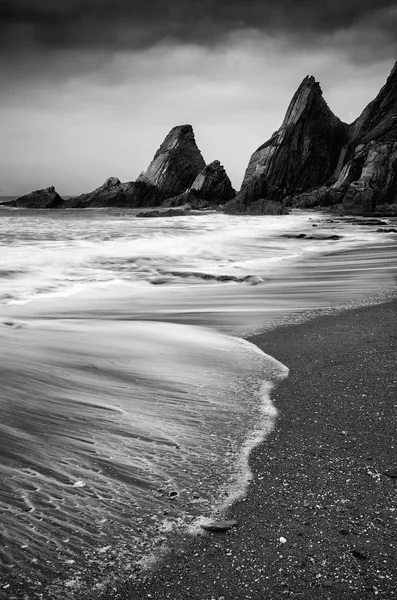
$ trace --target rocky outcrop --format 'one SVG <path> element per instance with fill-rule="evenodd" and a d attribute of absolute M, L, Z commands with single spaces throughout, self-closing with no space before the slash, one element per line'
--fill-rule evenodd
<path fill-rule="evenodd" d="M 282 215 L 289 214 L 289 212 L 285 206 L 281 202 L 263 199 L 259 199 L 251 204 L 248 211 L 248 214 L 253 215 Z"/>
<path fill-rule="evenodd" d="M 348 127 L 333 114 L 324 100 L 320 86 L 313 77 L 306 77 L 295 94 L 289 106 L 284 120 L 279 130 L 252 155 L 245 173 L 241 192 L 245 197 L 238 200 L 244 204 L 254 202 L 262 197 L 281 201 L 284 197 L 312 189 L 325 182 L 338 167 L 342 149 L 346 143 Z"/>
<path fill-rule="evenodd" d="M 145 211 L 141 212 L 136 215 L 139 218 L 149 218 L 166 217 L 187 216 L 190 212 L 190 208 L 186 207 L 188 208 L 182 209 L 177 209 L 157 210 Z"/>
<path fill-rule="evenodd" d="M 5 203 L 9 206 L 17 208 L 44 209 L 52 209 L 61 208 L 65 202 L 58 194 L 53 186 L 35 191 L 7 203 Z"/>
<path fill-rule="evenodd" d="M 203 170 L 198 174 L 190 187 L 181 194 L 165 200 L 162 205 L 169 207 L 175 207 L 187 204 L 194 208 L 198 209 L 209 208 L 223 205 L 235 197 L 236 193 L 224 168 L 218 160 L 217 160 L 205 166 Z"/>
<path fill-rule="evenodd" d="M 336 181 L 330 189 L 339 194 L 338 201 L 342 197 L 343 209 L 350 214 L 360 214 L 374 211 L 380 205 L 397 203 L 397 62 L 385 84 L 375 99 L 366 107 L 361 115 L 351 125 L 349 129 L 349 143 L 347 159 Z"/>
<path fill-rule="evenodd" d="M 218 160 L 217 160 L 205 166 L 203 170 L 197 175 L 193 183 L 188 191 L 192 196 L 208 203 L 208 205 L 220 205 L 226 203 L 237 195 L 224 168 Z"/>
<path fill-rule="evenodd" d="M 241 191 L 227 207 L 227 211 L 235 211 L 236 205 L 240 206 L 242 212 L 249 212 L 248 207 L 261 197 L 283 201 L 284 205 L 308 208 L 340 204 L 344 212 L 350 214 L 362 214 L 385 210 L 384 205 L 391 205 L 397 202 L 397 67 L 396 63 L 385 85 L 374 100 L 350 126 L 343 123 L 332 113 L 323 98 L 320 87 L 313 77 L 306 77 L 293 98 L 281 128 L 252 155 L 244 179 Z"/>
<path fill-rule="evenodd" d="M 266 177 L 266 173 L 262 170 L 258 169 L 256 173 L 249 178 L 245 178 L 241 189 L 234 199 L 225 205 L 225 211 L 229 214 L 242 214 L 249 213 L 250 206 L 259 199 L 268 197 L 268 186 Z"/>
<path fill-rule="evenodd" d="M 267 199 L 268 187 L 264 171 L 255 174 L 252 178 L 244 183 L 242 189 L 236 197 L 225 206 L 225 212 L 229 214 L 241 214 L 262 215 L 266 214 L 273 215 L 281 215 L 289 212 L 284 204 L 278 201 Z"/>
<path fill-rule="evenodd" d="M 138 181 L 154 187 L 162 201 L 179 195 L 185 192 L 193 183 L 197 176 L 205 167 L 205 163 L 200 151 L 196 144 L 193 130 L 191 125 L 181 125 L 173 128 L 167 136 L 154 157 L 147 170 L 139 176 Z"/>
<path fill-rule="evenodd" d="M 93 191 L 68 200 L 64 204 L 63 208 L 88 208 L 111 207 L 133 208 L 157 206 L 160 202 L 156 189 L 145 182 L 133 182 L 121 183 L 119 179 L 115 177 L 109 177 L 103 185 Z"/>

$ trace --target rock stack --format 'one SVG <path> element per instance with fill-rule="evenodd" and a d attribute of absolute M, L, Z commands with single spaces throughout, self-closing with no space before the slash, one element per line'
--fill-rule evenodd
<path fill-rule="evenodd" d="M 193 208 L 225 208 L 226 212 L 236 214 L 285 214 L 288 207 L 311 208 L 337 205 L 339 211 L 346 214 L 397 214 L 397 62 L 386 83 L 377 96 L 351 125 L 344 123 L 332 113 L 325 101 L 319 83 L 311 76 L 305 77 L 292 99 L 281 127 L 253 153 L 247 167 L 241 189 L 237 196 L 223 166 L 217 160 L 207 165 L 196 143 L 192 125 L 181 125 L 173 128 L 167 135 L 147 169 L 134 181 L 123 183 L 116 177 L 111 177 L 100 187 L 89 193 L 64 201 L 52 187 L 33 192 L 7 204 L 16 207 L 28 208 L 145 207 L 178 207 L 187 205 Z"/>
<path fill-rule="evenodd" d="M 283 205 L 309 208 L 339 204 L 342 212 L 349 214 L 366 214 L 378 210 L 386 211 L 397 202 L 397 63 L 383 88 L 373 102 L 368 105 L 359 118 L 350 125 L 345 124 L 334 115 L 325 102 L 320 86 L 313 77 L 306 77 L 292 99 L 280 129 L 251 156 L 239 194 L 226 207 L 226 212 L 239 213 L 252 212 L 260 199 L 283 201 Z"/>

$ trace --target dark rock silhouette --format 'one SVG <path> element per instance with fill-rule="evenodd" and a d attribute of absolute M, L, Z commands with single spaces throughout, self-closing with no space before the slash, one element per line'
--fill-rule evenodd
<path fill-rule="evenodd" d="M 313 77 L 305 77 L 292 99 L 281 127 L 251 156 L 240 191 L 237 196 L 226 173 L 219 160 L 206 165 L 196 142 L 191 124 L 173 127 L 166 137 L 146 171 L 134 182 L 121 183 L 119 179 L 112 177 L 94 191 L 65 201 L 51 188 L 36 191 L 7 204 L 15 207 L 50 208 L 121 207 L 125 208 L 178 207 L 185 205 L 200 209 L 225 207 L 225 212 L 232 214 L 286 214 L 288 207 L 308 208 L 331 207 L 336 212 L 355 215 L 378 214 L 382 216 L 397 214 L 397 62 L 386 83 L 377 96 L 351 125 L 345 124 L 334 115 L 324 100 L 320 86 Z"/>
<path fill-rule="evenodd" d="M 153 186 L 162 200 L 177 196 L 185 192 L 193 183 L 196 177 L 205 167 L 205 163 L 200 151 L 196 144 L 193 129 L 191 125 L 181 125 L 173 128 L 166 137 L 154 157 L 147 170 L 139 176 L 137 181 Z"/>
<path fill-rule="evenodd" d="M 249 206 L 261 198 L 282 200 L 284 205 L 302 208 L 340 204 L 342 211 L 348 214 L 365 214 L 382 209 L 382 205 L 397 203 L 397 62 L 385 85 L 376 97 L 350 126 L 340 121 L 331 111 L 323 99 L 320 87 L 313 77 L 306 77 L 293 97 L 282 125 L 278 131 L 252 155 L 246 171 L 241 190 L 237 196 L 226 208 L 226 212 L 250 212 Z"/>
<path fill-rule="evenodd" d="M 133 182 L 121 183 L 119 179 L 115 177 L 109 177 L 103 185 L 93 191 L 68 200 L 64 204 L 63 208 L 84 208 L 107 207 L 115 207 L 132 208 L 157 206 L 160 201 L 156 189 L 145 182 Z"/>
<path fill-rule="evenodd" d="M 54 209 L 63 207 L 64 201 L 55 190 L 54 186 L 34 191 L 30 193 L 5 204 L 17 208 L 44 209 Z"/>
<path fill-rule="evenodd" d="M 347 140 L 347 125 L 341 122 L 331 111 L 323 98 L 321 88 L 313 77 L 306 77 L 292 99 L 281 127 L 267 142 L 258 148 L 251 157 L 244 178 L 241 191 L 231 205 L 236 207 L 236 201 L 246 207 L 262 197 L 268 199 L 280 201 L 286 196 L 312 189 L 321 184 L 329 178 L 338 166 L 340 150 Z"/>
<path fill-rule="evenodd" d="M 349 145 L 347 153 L 348 158 L 337 180 L 331 189 L 342 196 L 343 207 L 346 212 L 353 214 L 362 214 L 376 210 L 377 205 L 397 203 L 397 62 L 386 82 L 377 96 L 364 110 L 357 120 L 352 123 L 349 129 Z"/>
<path fill-rule="evenodd" d="M 236 193 L 224 168 L 218 160 L 217 160 L 205 166 L 203 170 L 198 174 L 188 192 L 195 197 L 208 203 L 208 205 L 215 205 L 224 204 L 235 197 Z"/>
<path fill-rule="evenodd" d="M 138 213 L 136 216 L 140 218 L 168 217 L 185 216 L 190 213 L 190 208 L 180 209 L 177 208 L 175 209 L 157 210 L 145 211 Z"/>
<path fill-rule="evenodd" d="M 163 202 L 163 206 L 175 207 L 187 204 L 198 209 L 208 208 L 225 204 L 230 200 L 235 197 L 236 193 L 226 172 L 220 161 L 216 160 L 206 166 L 195 178 L 192 185 L 183 193 L 168 199 Z"/>

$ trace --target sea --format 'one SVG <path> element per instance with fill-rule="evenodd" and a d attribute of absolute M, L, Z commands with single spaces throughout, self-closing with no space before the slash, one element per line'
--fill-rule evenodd
<path fill-rule="evenodd" d="M 169 537 L 186 531 L 195 536 L 204 520 L 221 515 L 235 499 L 244 495 L 252 477 L 248 463 L 249 452 L 277 425 L 277 412 L 272 402 L 272 389 L 288 376 L 288 367 L 247 341 L 250 335 L 286 324 L 293 324 L 325 312 L 382 301 L 395 294 L 397 270 L 397 233 L 377 230 L 396 227 L 396 219 L 384 219 L 382 224 L 317 212 L 294 211 L 284 216 L 231 216 L 211 211 L 179 217 L 139 218 L 134 210 L 31 210 L 0 208 L 0 599 L 79 598 L 87 589 L 101 591 L 150 567 L 166 551 Z"/>

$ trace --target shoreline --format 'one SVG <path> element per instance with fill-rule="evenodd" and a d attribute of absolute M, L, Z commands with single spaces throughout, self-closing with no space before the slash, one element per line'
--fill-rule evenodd
<path fill-rule="evenodd" d="M 150 573 L 144 571 L 135 579 L 95 596 L 104 599 L 203 599 L 322 598 L 364 599 L 397 597 L 395 590 L 397 549 L 396 534 L 397 496 L 395 483 L 383 473 L 397 467 L 395 448 L 396 411 L 393 402 L 396 394 L 397 299 L 383 303 L 335 311 L 295 324 L 280 324 L 277 328 L 252 336 L 248 340 L 290 368 L 290 375 L 273 390 L 272 398 L 279 415 L 275 429 L 251 454 L 249 464 L 255 476 L 246 496 L 233 504 L 227 512 L 228 518 L 238 521 L 238 527 L 225 534 L 204 534 L 194 538 L 188 535 L 172 541 L 171 548 Z"/>

